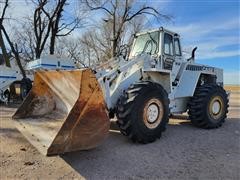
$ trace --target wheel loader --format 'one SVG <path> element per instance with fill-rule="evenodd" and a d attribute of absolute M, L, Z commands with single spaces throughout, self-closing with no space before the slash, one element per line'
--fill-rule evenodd
<path fill-rule="evenodd" d="M 193 49 L 192 54 L 190 58 L 184 58 L 181 47 L 179 34 L 177 34 L 162 27 L 157 29 L 136 34 L 130 54 L 126 60 L 120 56 L 93 69 L 87 68 L 78 70 L 40 71 L 36 72 L 33 87 L 25 100 L 13 116 L 14 122 L 21 133 L 42 153 L 46 155 L 55 155 L 78 150 L 86 150 L 97 147 L 108 135 L 110 124 L 110 119 L 116 117 L 119 128 L 122 134 L 130 138 L 133 142 L 144 143 L 150 143 L 158 139 L 165 130 L 171 116 L 181 114 L 187 112 L 193 125 L 198 127 L 207 129 L 218 128 L 224 123 L 228 110 L 228 94 L 223 88 L 223 70 L 218 68 L 208 66 L 195 63 L 195 54 L 196 48 Z"/>

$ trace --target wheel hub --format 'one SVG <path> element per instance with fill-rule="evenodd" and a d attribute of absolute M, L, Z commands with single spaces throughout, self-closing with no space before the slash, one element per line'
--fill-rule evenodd
<path fill-rule="evenodd" d="M 159 110 L 157 105 L 155 104 L 150 104 L 150 105 L 147 110 L 147 119 L 149 123 L 152 123 L 157 120 L 159 114 Z"/>
<path fill-rule="evenodd" d="M 216 96 L 214 97 L 210 100 L 209 107 L 209 111 L 210 115 L 213 119 L 217 119 L 216 120 L 220 118 L 223 113 L 222 110 L 223 112 L 223 101 L 221 97 L 220 96 Z"/>
<path fill-rule="evenodd" d="M 155 99 L 150 99 L 145 105 L 144 107 L 143 118 L 145 126 L 146 126 L 150 129 L 154 129 L 155 128 L 160 124 L 163 117 L 163 106 L 162 102 L 158 99 L 157 99 L 153 98 Z"/>
<path fill-rule="evenodd" d="M 212 110 L 213 114 L 215 114 L 215 115 L 219 113 L 221 108 L 221 105 L 219 101 L 215 101 L 214 103 L 213 101 Z"/>

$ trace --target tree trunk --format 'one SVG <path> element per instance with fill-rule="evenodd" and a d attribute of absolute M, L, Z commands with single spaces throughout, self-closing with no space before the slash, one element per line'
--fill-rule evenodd
<path fill-rule="evenodd" d="M 3 40 L 2 32 L 0 29 L 0 46 L 2 50 L 3 58 L 5 63 L 7 67 L 11 67 L 10 60 L 6 50 L 5 44 Z"/>
<path fill-rule="evenodd" d="M 37 40 L 35 49 L 35 53 L 36 59 L 39 59 L 41 56 L 41 48 L 40 50 L 41 44 L 41 37 L 38 39 Z"/>
<path fill-rule="evenodd" d="M 113 41 L 112 53 L 112 57 L 115 57 L 117 53 L 116 54 L 117 46 L 117 40 L 115 38 Z"/>
<path fill-rule="evenodd" d="M 21 63 L 18 50 L 17 44 L 15 44 L 15 50 L 13 52 L 15 56 L 17 64 L 21 72 L 23 77 L 26 78 L 26 74 L 24 69 Z"/>
<path fill-rule="evenodd" d="M 56 36 L 55 32 L 53 32 L 55 30 L 52 30 L 52 33 L 50 40 L 50 47 L 49 51 L 50 49 L 50 54 L 53 55 L 55 50 L 55 42 Z"/>
<path fill-rule="evenodd" d="M 35 50 L 36 58 L 37 59 L 39 59 L 41 55 L 40 51 L 36 48 Z"/>
<path fill-rule="evenodd" d="M 20 60 L 18 49 L 17 45 L 16 43 L 14 48 L 14 45 L 10 39 L 9 35 L 7 34 L 6 30 L 3 26 L 1 27 L 3 34 L 4 34 L 7 41 L 10 46 L 11 50 L 12 51 L 14 55 L 18 66 L 21 72 L 23 77 L 25 78 L 26 77 L 25 70 L 24 70 Z"/>

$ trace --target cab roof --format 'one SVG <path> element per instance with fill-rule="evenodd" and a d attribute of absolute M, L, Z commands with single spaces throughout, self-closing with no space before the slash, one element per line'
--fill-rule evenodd
<path fill-rule="evenodd" d="M 175 36 L 180 37 L 180 35 L 174 32 L 169 30 L 162 27 L 160 27 L 160 28 L 148 30 L 145 30 L 135 34 L 137 36 L 148 33 L 157 31 L 161 31 L 169 33 Z"/>

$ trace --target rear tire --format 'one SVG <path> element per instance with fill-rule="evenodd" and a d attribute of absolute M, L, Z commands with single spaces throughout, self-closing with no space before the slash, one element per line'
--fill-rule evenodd
<path fill-rule="evenodd" d="M 205 84 L 201 86 L 196 88 L 194 95 L 191 99 L 189 105 L 189 110 L 188 114 L 191 121 L 195 126 L 207 129 L 217 128 L 221 126 L 224 122 L 227 116 L 228 110 L 229 105 L 228 104 L 229 100 L 226 92 L 222 87 L 217 85 L 218 84 Z"/>
<path fill-rule="evenodd" d="M 128 88 L 124 94 L 119 100 L 117 106 L 117 119 L 118 117 L 117 123 L 119 127 L 122 134 L 127 136 L 134 142 L 145 143 L 149 143 L 154 141 L 158 138 L 160 138 L 162 132 L 166 129 L 166 125 L 169 119 L 169 101 L 167 92 L 163 89 L 161 85 L 147 81 L 136 83 Z"/>

